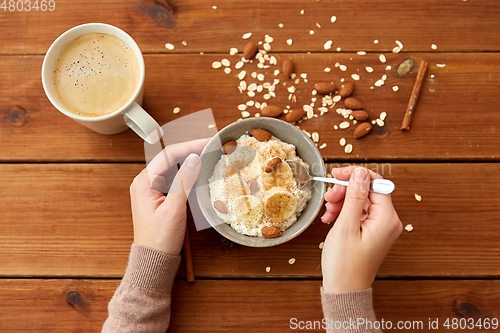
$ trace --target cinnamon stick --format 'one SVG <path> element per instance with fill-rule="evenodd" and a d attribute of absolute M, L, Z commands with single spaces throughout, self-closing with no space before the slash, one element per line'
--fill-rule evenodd
<path fill-rule="evenodd" d="M 416 104 L 418 99 L 428 65 L 425 61 L 422 60 L 412 92 L 411 96 L 404 118 L 401 126 L 401 130 L 409 130 L 412 117 L 415 111 Z"/>

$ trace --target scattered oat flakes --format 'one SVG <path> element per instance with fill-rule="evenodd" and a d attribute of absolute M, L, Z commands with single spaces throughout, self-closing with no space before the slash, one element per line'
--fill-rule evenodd
<path fill-rule="evenodd" d="M 332 98 L 333 102 L 337 103 L 338 102 L 340 101 L 342 97 L 339 95 L 337 95 Z"/>
<path fill-rule="evenodd" d="M 324 70 L 324 72 L 328 72 L 327 73 L 331 72 L 331 68 L 330 67 L 326 67 Z"/>
<path fill-rule="evenodd" d="M 216 125 L 214 124 L 209 124 L 208 127 L 210 129 L 215 128 Z"/>
<path fill-rule="evenodd" d="M 341 52 L 341 47 L 337 47 L 336 50 L 337 52 Z"/>
<path fill-rule="evenodd" d="M 378 126 L 383 127 L 385 125 L 384 121 L 380 119 L 376 119 L 376 122 Z"/>
<path fill-rule="evenodd" d="M 271 271 L 271 267 L 267 266 L 269 267 L 266 267 L 266 272 L 270 273 L 269 272 Z"/>
<path fill-rule="evenodd" d="M 271 94 L 264 94 L 263 97 L 265 100 L 268 100 L 272 97 Z"/>
<path fill-rule="evenodd" d="M 326 148 L 327 144 L 325 143 L 323 143 L 319 148 L 319 149 L 323 149 Z"/>
<path fill-rule="evenodd" d="M 256 95 L 254 91 L 248 91 L 247 94 L 248 96 L 253 98 L 253 97 L 257 96 Z"/>
<path fill-rule="evenodd" d="M 374 44 L 378 44 L 380 42 L 377 40 L 378 39 L 374 40 Z"/>
<path fill-rule="evenodd" d="M 212 63 L 212 67 L 215 69 L 221 68 L 222 66 L 221 62 L 216 61 Z"/>
<path fill-rule="evenodd" d="M 226 66 L 230 66 L 230 61 L 227 59 L 222 59 L 221 62 L 222 65 L 228 67 Z"/>
<path fill-rule="evenodd" d="M 334 125 L 334 129 L 337 130 L 338 130 L 338 126 L 336 125 Z"/>
<path fill-rule="evenodd" d="M 316 23 L 316 26 L 319 28 L 321 28 L 321 25 L 318 23 Z"/>
<path fill-rule="evenodd" d="M 296 262 L 296 259 L 294 258 L 290 258 L 288 262 L 291 266 L 292 265 Z"/>
<path fill-rule="evenodd" d="M 276 58 L 275 56 L 271 56 L 269 60 L 270 64 L 273 65 L 277 65 L 277 63 L 278 63 Z"/>
<path fill-rule="evenodd" d="M 301 15 L 304 15 L 305 12 L 303 8 L 300 12 Z"/>
<path fill-rule="evenodd" d="M 416 200 L 420 202 L 422 199 L 422 198 L 419 194 L 415 193 L 414 195 Z"/>
<path fill-rule="evenodd" d="M 271 47 L 269 43 L 264 43 L 263 46 L 266 51 L 270 51 L 271 49 Z"/>
<path fill-rule="evenodd" d="M 405 230 L 408 232 L 414 231 L 412 230 L 414 229 L 412 224 L 408 224 L 405 226 Z"/>
<path fill-rule="evenodd" d="M 333 41 L 332 43 L 332 40 L 328 40 L 328 41 L 324 43 L 324 49 L 327 50 L 331 49 Z"/>
<path fill-rule="evenodd" d="M 431 47 L 433 50 L 437 50 L 437 45 L 436 44 L 432 44 Z"/>
<path fill-rule="evenodd" d="M 263 91 L 263 86 L 262 85 L 258 85 L 256 89 L 257 93 L 258 91 L 259 93 Z"/>
<path fill-rule="evenodd" d="M 248 33 L 243 34 L 242 38 L 245 39 L 249 39 L 252 35 L 252 33 L 250 32 Z"/>
<path fill-rule="evenodd" d="M 259 108 L 260 110 L 261 106 L 260 102 L 255 102 L 255 106 L 258 110 Z"/>
<path fill-rule="evenodd" d="M 385 84 L 385 81 L 381 79 L 380 79 L 376 81 L 374 85 L 378 87 L 380 87 Z"/>
<path fill-rule="evenodd" d="M 291 39 L 287 39 L 286 43 L 289 45 L 292 45 L 293 44 L 293 40 Z"/>
<path fill-rule="evenodd" d="M 392 68 L 392 66 L 390 65 L 388 65 L 384 68 L 387 70 L 391 70 Z"/>
<path fill-rule="evenodd" d="M 347 129 L 350 125 L 350 123 L 346 121 L 343 122 L 339 124 L 339 128 L 343 129 Z"/>
<path fill-rule="evenodd" d="M 187 41 L 183 40 L 185 41 L 183 41 L 180 43 L 184 46 L 187 46 Z"/>
<path fill-rule="evenodd" d="M 260 113 L 256 113 L 255 116 L 257 118 L 261 117 L 260 116 Z"/>
<path fill-rule="evenodd" d="M 307 73 L 301 73 L 300 76 L 304 79 L 308 78 L 307 77 Z"/>
<path fill-rule="evenodd" d="M 266 35 L 264 41 L 267 43 L 272 43 L 274 40 L 272 36 Z"/>
<path fill-rule="evenodd" d="M 250 100 L 246 102 L 246 105 L 249 106 L 253 106 L 255 102 L 252 100 Z"/>
<path fill-rule="evenodd" d="M 369 73 L 372 73 L 374 70 L 372 67 L 368 66 L 366 68 L 365 66 L 365 70 Z"/>
<path fill-rule="evenodd" d="M 385 74 L 384 74 L 381 79 L 384 81 L 387 79 L 387 75 Z"/>
<path fill-rule="evenodd" d="M 217 6 L 214 5 L 214 6 L 211 7 L 215 10 L 216 8 L 217 10 Z"/>
<path fill-rule="evenodd" d="M 347 66 L 345 65 L 339 65 L 340 70 L 342 71 L 346 71 L 347 70 Z"/>
<path fill-rule="evenodd" d="M 392 88 L 394 92 L 397 92 L 399 89 L 399 87 L 397 86 L 393 86 Z"/>
<path fill-rule="evenodd" d="M 441 67 L 441 68 L 446 66 L 446 64 L 437 64 L 437 67 Z"/>
<path fill-rule="evenodd" d="M 360 55 L 365 55 L 368 54 L 364 51 L 358 51 L 357 54 Z"/>
<path fill-rule="evenodd" d="M 382 121 L 384 121 L 387 115 L 386 112 L 382 112 L 379 117 Z"/>
<path fill-rule="evenodd" d="M 317 143 L 318 141 L 319 143 L 319 133 L 315 132 L 313 132 L 312 135 L 313 142 Z"/>
<path fill-rule="evenodd" d="M 229 74 L 231 73 L 231 68 L 227 67 L 225 68 L 224 69 L 224 73 Z"/>
<path fill-rule="evenodd" d="M 371 122 L 372 124 L 376 124 L 376 120 L 372 120 Z"/>
<path fill-rule="evenodd" d="M 279 28 L 283 28 L 284 27 L 283 23 L 279 23 L 278 27 L 279 25 Z"/>
<path fill-rule="evenodd" d="M 173 113 L 175 114 L 178 114 L 180 111 L 180 107 L 176 107 L 173 109 Z"/>
<path fill-rule="evenodd" d="M 229 54 L 232 55 L 236 55 L 238 53 L 238 49 L 233 47 L 234 48 L 230 48 L 230 50 Z"/>
<path fill-rule="evenodd" d="M 293 86 L 291 86 L 287 88 L 288 92 L 293 94 L 294 92 L 295 94 L 296 88 Z"/>
<path fill-rule="evenodd" d="M 323 249 L 324 245 L 324 242 L 321 242 L 318 247 L 320 248 L 318 249 Z"/>
<path fill-rule="evenodd" d="M 336 16 L 332 16 L 331 19 L 331 23 L 335 23 L 337 19 L 337 17 Z"/>
<path fill-rule="evenodd" d="M 350 154 L 352 152 L 353 148 L 352 144 L 347 144 L 345 147 L 345 153 Z"/>
<path fill-rule="evenodd" d="M 240 61 L 236 63 L 235 68 L 236 69 L 240 69 L 244 66 L 244 62 L 242 61 Z"/>
<path fill-rule="evenodd" d="M 246 71 L 244 70 L 243 70 L 238 74 L 238 78 L 241 80 L 242 80 L 244 79 L 246 75 Z"/>
<path fill-rule="evenodd" d="M 274 76 L 278 76 L 280 73 L 280 72 L 277 68 L 274 72 Z"/>
<path fill-rule="evenodd" d="M 385 63 L 386 63 L 386 59 L 385 55 L 381 54 L 380 53 L 379 58 L 380 62 Z"/>
<path fill-rule="evenodd" d="M 247 105 L 245 104 L 241 104 L 239 105 L 238 106 L 238 110 L 243 111 L 247 110 Z"/>
<path fill-rule="evenodd" d="M 264 81 L 265 79 L 265 78 L 264 74 L 260 73 L 257 75 L 257 79 L 260 81 Z"/>
<path fill-rule="evenodd" d="M 314 30 L 310 30 L 309 34 L 310 32 L 310 35 L 314 35 L 315 31 L 314 33 Z"/>
<path fill-rule="evenodd" d="M 166 49 L 171 51 L 175 49 L 175 46 L 174 45 L 170 43 L 166 43 L 165 46 Z"/>
<path fill-rule="evenodd" d="M 395 42 L 398 46 L 399 48 L 403 49 L 403 44 L 398 40 L 395 41 Z"/>
<path fill-rule="evenodd" d="M 339 143 L 343 148 L 346 144 L 346 139 L 345 138 L 341 138 L 339 141 Z"/>
<path fill-rule="evenodd" d="M 250 116 L 250 113 L 247 111 L 242 111 L 241 114 L 243 118 L 246 118 Z"/>
<path fill-rule="evenodd" d="M 401 52 L 401 48 L 399 47 L 394 47 L 392 51 L 394 53 L 400 53 Z"/>
<path fill-rule="evenodd" d="M 356 81 L 358 81 L 360 78 L 361 77 L 357 74 L 352 74 L 351 77 Z"/>

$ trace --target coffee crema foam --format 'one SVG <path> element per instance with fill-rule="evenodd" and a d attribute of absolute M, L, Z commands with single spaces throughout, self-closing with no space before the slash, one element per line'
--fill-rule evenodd
<path fill-rule="evenodd" d="M 89 33 L 80 36 L 63 46 L 53 68 L 53 88 L 59 100 L 68 110 L 77 115 L 88 117 L 97 117 L 112 113 L 125 105 L 133 96 L 139 83 L 140 72 L 138 63 L 134 53 L 128 45 L 118 37 L 103 33 Z"/>

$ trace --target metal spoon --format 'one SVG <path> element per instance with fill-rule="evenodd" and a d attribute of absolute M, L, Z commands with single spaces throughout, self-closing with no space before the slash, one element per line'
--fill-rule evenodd
<path fill-rule="evenodd" d="M 297 182 L 297 186 L 301 189 L 305 187 L 311 180 L 313 180 L 342 185 L 347 187 L 350 181 L 345 181 L 339 180 L 335 178 L 317 177 L 311 176 L 305 166 L 298 162 L 288 160 L 286 161 L 292 170 L 294 176 Z M 375 179 L 370 182 L 370 192 L 385 194 L 389 194 L 393 192 L 395 188 L 394 182 L 386 179 Z"/>

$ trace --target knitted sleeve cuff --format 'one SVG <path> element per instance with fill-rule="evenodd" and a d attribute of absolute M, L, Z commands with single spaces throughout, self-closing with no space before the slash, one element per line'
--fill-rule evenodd
<path fill-rule="evenodd" d="M 172 287 L 175 276 L 180 264 L 181 259 L 180 255 L 176 256 L 170 255 L 141 245 L 133 244 L 130 251 L 129 262 L 123 280 L 124 281 L 145 289 L 152 292 L 167 294 L 171 292 Z"/>
<path fill-rule="evenodd" d="M 321 294 L 324 316 L 332 322 L 348 323 L 355 322 L 360 318 L 367 321 L 376 322 L 376 317 L 373 309 L 372 288 L 362 290 L 343 293 L 326 293 L 322 287 L 321 290 Z M 342 330 L 342 332 L 367 332 L 366 328 L 353 329 L 353 326 L 348 325 L 346 330 Z M 379 330 L 374 330 L 375 332 L 379 332 Z"/>

